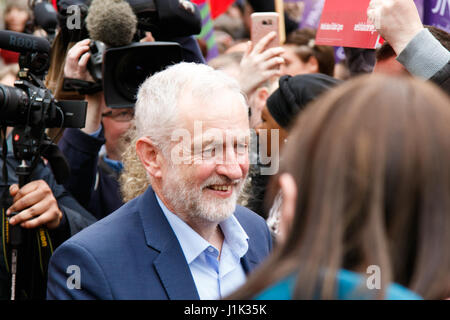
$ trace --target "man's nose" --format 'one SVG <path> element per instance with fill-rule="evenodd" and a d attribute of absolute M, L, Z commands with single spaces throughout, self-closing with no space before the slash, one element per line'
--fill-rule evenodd
<path fill-rule="evenodd" d="M 244 172 L 242 166 L 246 165 L 246 158 L 248 160 L 248 156 L 244 155 L 238 155 L 234 149 L 227 151 L 223 162 L 217 165 L 217 173 L 221 175 L 225 176 L 232 180 L 236 180 L 244 178 Z"/>

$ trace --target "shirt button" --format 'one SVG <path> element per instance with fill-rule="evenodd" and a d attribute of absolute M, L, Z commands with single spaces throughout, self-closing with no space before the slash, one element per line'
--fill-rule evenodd
<path fill-rule="evenodd" d="M 208 251 L 211 253 L 215 252 L 214 251 L 214 248 L 210 247 L 208 247 Z"/>

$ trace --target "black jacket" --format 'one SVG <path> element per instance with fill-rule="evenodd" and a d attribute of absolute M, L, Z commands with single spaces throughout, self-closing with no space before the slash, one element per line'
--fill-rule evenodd
<path fill-rule="evenodd" d="M 71 170 L 71 176 L 65 186 L 82 205 L 98 219 L 101 219 L 117 209 L 123 204 L 118 181 L 118 175 L 105 164 L 99 156 L 100 147 L 106 142 L 103 136 L 103 130 L 98 138 L 89 135 L 78 129 L 65 129 L 63 136 L 59 142 L 59 146 L 69 163 Z"/>
<path fill-rule="evenodd" d="M 52 191 L 60 209 L 63 214 L 62 219 L 58 228 L 48 231 L 52 242 L 53 250 L 69 238 L 97 220 L 75 200 L 63 186 L 57 183 L 50 168 L 40 161 L 37 165 L 31 176 L 31 181 L 38 180 L 42 180 L 46 181 Z M 8 193 L 9 186 L 13 184 L 18 183 L 18 179 L 15 173 L 15 169 L 19 165 L 19 161 L 14 158 L 12 152 L 8 152 L 7 157 L 7 167 L 8 182 L 5 186 L 3 180 L 3 171 L 0 171 L 0 178 L 2 184 L 0 188 L 0 196 L 4 192 Z M 9 298 L 10 286 L 10 276 L 5 267 L 3 245 L 0 245 L 0 300 Z M 0 167 L 3 168 L 3 158 L 0 156 Z M 0 235 L 3 239 L 3 228 L 0 228 Z"/>

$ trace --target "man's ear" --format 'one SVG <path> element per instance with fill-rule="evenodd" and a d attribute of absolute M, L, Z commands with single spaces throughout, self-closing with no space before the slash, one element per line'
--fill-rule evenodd
<path fill-rule="evenodd" d="M 263 86 L 257 89 L 257 93 L 258 105 L 261 104 L 262 104 L 263 107 L 265 105 L 267 100 L 269 96 L 269 92 L 268 88 L 267 88 Z"/>
<path fill-rule="evenodd" d="M 146 137 L 142 137 L 136 141 L 136 152 L 142 164 L 146 170 L 152 177 L 157 178 L 161 178 L 162 174 L 161 167 L 161 161 L 160 152 L 158 148 L 154 145 L 150 138 Z"/>
<path fill-rule="evenodd" d="M 310 73 L 319 73 L 319 63 L 316 57 L 312 56 L 311 56 L 308 61 L 307 64 L 308 69 Z"/>
<path fill-rule="evenodd" d="M 291 174 L 287 173 L 283 173 L 279 178 L 279 182 L 282 198 L 282 202 L 280 215 L 280 219 L 278 239 L 279 242 L 282 243 L 286 240 L 288 235 L 291 230 L 295 214 L 297 198 L 297 186 L 294 179 Z"/>

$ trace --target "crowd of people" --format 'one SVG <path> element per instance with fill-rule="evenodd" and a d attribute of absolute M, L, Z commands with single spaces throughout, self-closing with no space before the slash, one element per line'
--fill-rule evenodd
<path fill-rule="evenodd" d="M 55 249 L 49 260 L 45 292 L 41 299 L 260 299 L 264 300 L 315 299 L 450 299 L 450 69 L 449 32 L 422 23 L 413 0 L 371 0 L 367 15 L 386 42 L 376 50 L 345 48 L 346 59 L 336 63 L 334 48 L 315 44 L 316 30 L 297 28 L 302 7 L 299 3 L 286 6 L 286 43 L 277 47 L 267 47 L 276 34 L 269 33 L 256 43 L 250 42 L 250 13 L 275 11 L 274 1 L 236 1 L 214 24 L 219 56 L 208 60 L 205 43 L 193 35 L 168 39 L 180 43 L 184 60 L 149 76 L 139 87 L 134 108 L 111 108 L 105 101 L 105 92 L 96 84 L 88 66 L 92 54 L 89 35 L 61 27 L 53 41 L 50 67 L 45 82 L 57 99 L 76 99 L 88 102 L 84 128 L 68 128 L 54 137 L 71 170 L 69 180 L 59 184 L 45 158 L 40 159 L 29 183 L 19 188 L 15 170 L 21 162 L 14 157 L 12 127 L 2 129 L 2 192 L 8 224 L 28 229 L 47 227 Z M 25 1 L 7 1 L 3 14 L 4 29 L 43 36 L 45 32 L 32 27 L 32 14 Z M 18 54 L 1 49 L 0 84 L 13 86 L 19 70 Z M 11 285 L 9 251 L 3 242 L 0 263 L 0 299 L 9 299 Z M 67 79 L 91 85 L 91 90 L 75 90 L 64 87 Z M 380 271 L 375 288 L 369 285 L 369 269 L 375 266 Z M 56 1 L 60 16 L 71 1 Z M 160 40 L 147 33 L 141 42 Z"/>

